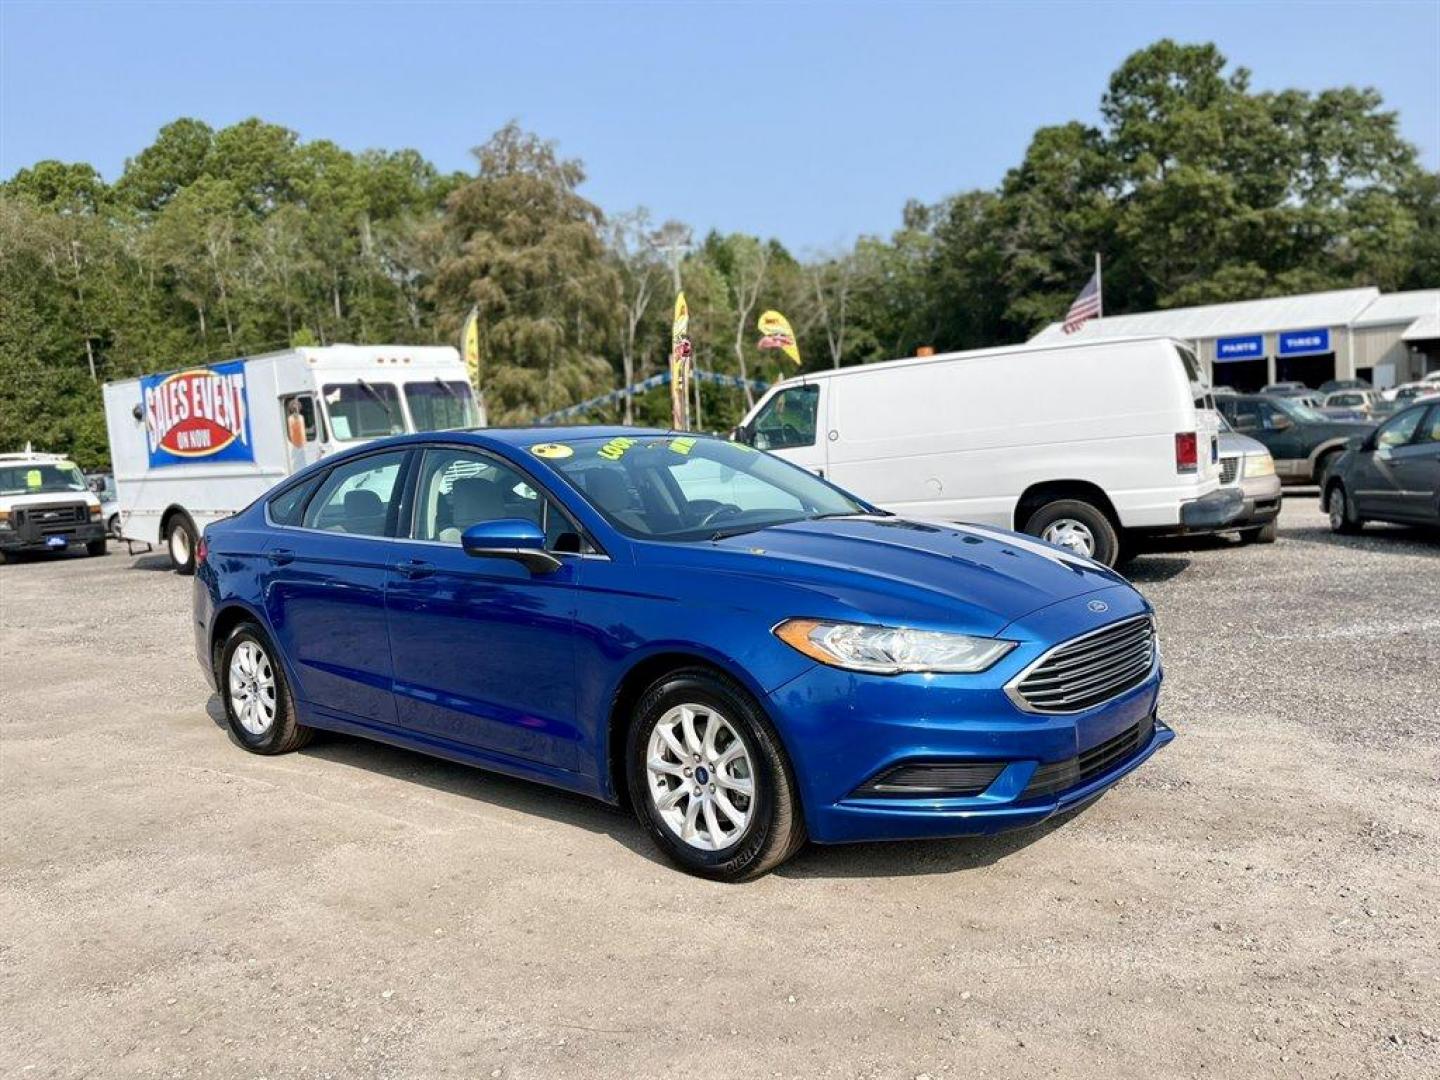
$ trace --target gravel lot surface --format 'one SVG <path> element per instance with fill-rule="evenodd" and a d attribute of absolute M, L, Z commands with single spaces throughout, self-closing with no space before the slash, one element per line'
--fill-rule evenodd
<path fill-rule="evenodd" d="M 1129 569 L 1158 610 L 1168 677 L 1161 710 L 1180 738 L 1094 806 L 1057 824 L 998 839 L 809 849 L 775 875 L 738 888 L 698 882 L 658 862 L 636 823 L 599 804 L 376 745 L 332 736 L 291 757 L 255 758 L 230 744 L 191 655 L 188 581 L 162 571 L 159 557 L 34 560 L 0 570 L 0 1077 L 944 1077 L 1440 1077 L 1440 542 L 1418 532 L 1373 526 L 1360 538 L 1331 538 L 1308 493 L 1286 504 L 1279 544 L 1244 548 L 1223 540 L 1169 545 Z"/>

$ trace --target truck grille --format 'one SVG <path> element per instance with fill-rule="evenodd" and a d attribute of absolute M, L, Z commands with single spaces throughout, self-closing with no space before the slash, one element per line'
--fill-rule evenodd
<path fill-rule="evenodd" d="M 1018 707 L 1030 712 L 1047 713 L 1069 713 L 1082 711 L 1110 700 L 1141 684 L 1149 675 L 1155 661 L 1155 639 L 1153 618 L 1147 614 L 1118 622 L 1055 647 L 1008 685 L 1005 690 Z"/>
<path fill-rule="evenodd" d="M 1240 458 L 1231 456 L 1220 458 L 1220 475 L 1221 483 L 1227 485 L 1233 483 L 1238 475 Z"/>
<path fill-rule="evenodd" d="M 72 531 L 74 525 L 88 523 L 89 514 L 87 505 L 83 503 L 72 504 L 30 506 L 16 509 L 12 514 L 12 523 L 17 531 L 24 537 L 36 539 L 52 533 Z"/>

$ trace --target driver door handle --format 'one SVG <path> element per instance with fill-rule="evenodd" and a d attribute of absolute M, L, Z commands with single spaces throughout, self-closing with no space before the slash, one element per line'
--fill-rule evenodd
<path fill-rule="evenodd" d="M 286 565 L 292 562 L 295 558 L 295 552 L 288 549 L 276 549 L 267 552 L 267 557 L 272 564 L 281 565 Z"/>
<path fill-rule="evenodd" d="M 395 571 L 412 580 L 424 578 L 432 575 L 435 571 L 435 566 L 423 560 L 411 559 L 393 565 Z"/>

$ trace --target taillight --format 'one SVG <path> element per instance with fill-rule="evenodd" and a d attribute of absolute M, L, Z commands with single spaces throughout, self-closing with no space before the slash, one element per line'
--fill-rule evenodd
<path fill-rule="evenodd" d="M 1176 468 L 1178 473 L 1193 473 L 1198 471 L 1198 449 L 1197 434 L 1193 432 L 1184 432 L 1175 434 L 1175 448 Z"/>
<path fill-rule="evenodd" d="M 208 544 L 206 538 L 202 536 L 197 543 L 195 553 L 195 559 L 197 567 L 205 563 L 208 552 Z"/>

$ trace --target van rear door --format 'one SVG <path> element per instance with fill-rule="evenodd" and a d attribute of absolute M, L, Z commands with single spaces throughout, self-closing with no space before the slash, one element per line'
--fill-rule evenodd
<path fill-rule="evenodd" d="M 749 442 L 757 449 L 774 453 L 821 476 L 826 476 L 828 444 L 826 420 L 828 397 L 826 380 L 807 382 L 802 380 L 776 386 L 760 404 L 746 426 Z"/>

